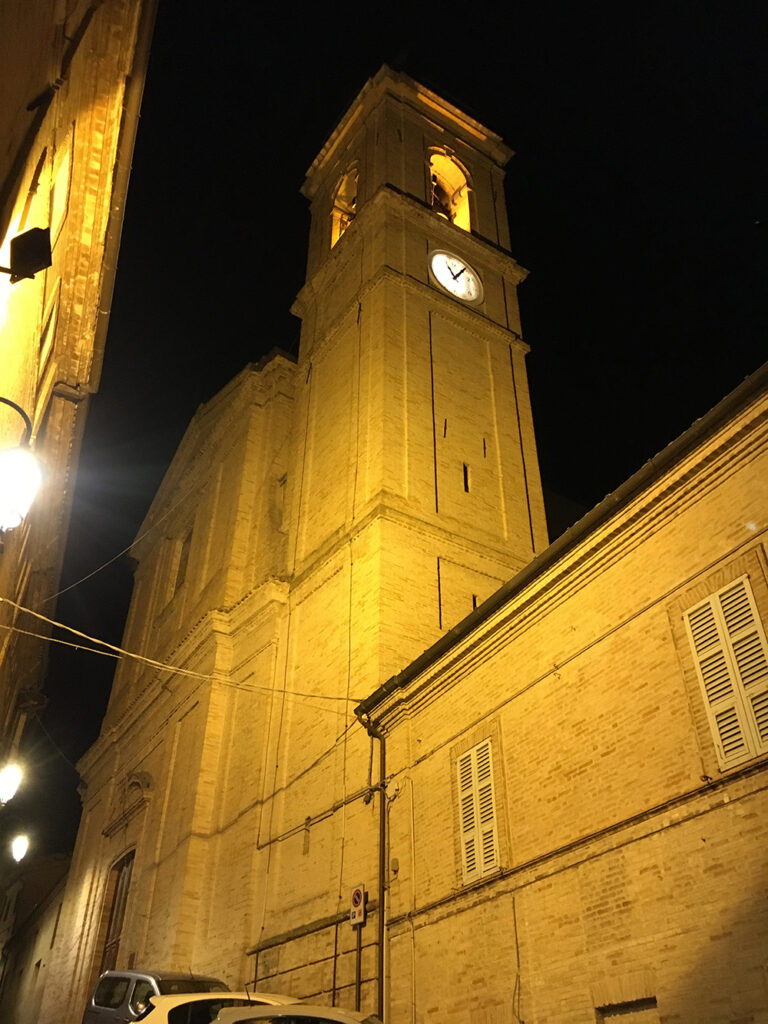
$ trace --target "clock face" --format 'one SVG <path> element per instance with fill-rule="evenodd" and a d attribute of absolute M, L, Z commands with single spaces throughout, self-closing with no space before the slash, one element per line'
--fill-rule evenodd
<path fill-rule="evenodd" d="M 468 263 L 460 257 L 444 250 L 434 250 L 429 257 L 429 263 L 432 274 L 437 283 L 457 298 L 470 303 L 478 303 L 482 301 L 483 295 L 482 283 L 478 275 Z"/>

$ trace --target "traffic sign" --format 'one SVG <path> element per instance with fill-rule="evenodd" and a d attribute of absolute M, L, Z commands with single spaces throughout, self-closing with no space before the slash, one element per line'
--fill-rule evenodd
<path fill-rule="evenodd" d="M 355 927 L 359 927 L 365 924 L 366 909 L 366 894 L 364 884 L 354 888 L 351 895 L 350 916 L 350 922 Z"/>

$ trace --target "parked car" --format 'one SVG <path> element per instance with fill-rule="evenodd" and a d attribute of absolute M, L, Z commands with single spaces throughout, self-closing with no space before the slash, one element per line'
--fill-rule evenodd
<path fill-rule="evenodd" d="M 152 995 L 167 995 L 202 992 L 225 992 L 229 987 L 218 978 L 164 971 L 132 970 L 110 970 L 100 976 L 88 1001 L 81 1024 L 128 1024 L 139 1019 Z"/>
<path fill-rule="evenodd" d="M 223 1008 L 215 1019 L 215 1024 L 381 1024 L 380 1019 L 374 1015 L 367 1015 L 357 1011 L 300 1002 L 292 1005 L 233 1008 Z"/>
<path fill-rule="evenodd" d="M 149 997 L 149 1003 L 138 1019 L 149 1024 L 210 1024 L 217 1016 L 222 1009 L 231 1007 L 243 1009 L 292 1004 L 300 1002 L 295 997 L 279 994 L 256 991 L 237 991 L 170 995 L 154 995 Z"/>

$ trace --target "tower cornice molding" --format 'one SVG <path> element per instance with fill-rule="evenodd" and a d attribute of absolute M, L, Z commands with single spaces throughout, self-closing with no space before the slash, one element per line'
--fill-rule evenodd
<path fill-rule="evenodd" d="M 449 131 L 454 136 L 481 153 L 499 167 L 504 167 L 514 153 L 503 141 L 500 136 L 428 88 L 403 73 L 383 65 L 374 77 L 368 80 L 331 133 L 322 149 L 307 171 L 305 181 L 301 189 L 303 195 L 312 200 L 326 169 L 344 148 L 353 130 L 368 118 L 373 110 L 388 96 L 404 104 L 440 129 Z"/>
<path fill-rule="evenodd" d="M 437 216 L 424 201 L 388 184 L 380 187 L 361 210 L 338 243 L 329 252 L 319 267 L 307 280 L 298 293 L 290 311 L 301 319 L 310 304 L 310 298 L 323 293 L 340 270 L 353 244 L 359 241 L 358 236 L 378 213 L 379 207 L 390 205 L 399 216 L 404 213 L 434 236 L 434 248 L 457 249 L 471 261 L 477 262 L 510 279 L 514 285 L 520 285 L 527 277 L 530 271 L 518 263 L 508 251 L 485 237 L 464 230 Z"/>
<path fill-rule="evenodd" d="M 299 366 L 304 366 L 319 355 L 331 349 L 342 332 L 344 322 L 354 311 L 385 279 L 426 298 L 435 305 L 434 311 L 445 318 L 460 324 L 481 341 L 487 341 L 491 335 L 504 345 L 511 345 L 524 354 L 530 351 L 528 344 L 514 330 L 502 326 L 489 318 L 478 308 L 466 308 L 428 283 L 383 264 L 358 290 L 351 299 L 348 307 L 322 331 L 322 337 L 314 340 L 310 354 L 304 358 L 300 351 Z M 310 292 L 312 306 L 317 301 L 314 292 Z M 308 303 L 304 308 L 304 315 L 308 313 L 311 307 Z"/>
<path fill-rule="evenodd" d="M 756 458 L 768 442 L 768 401 L 763 397 L 726 422 L 721 430 L 659 472 L 651 460 L 637 473 L 496 592 L 489 601 L 459 623 L 446 635 L 455 637 L 448 646 L 442 638 L 400 674 L 384 684 L 360 706 L 387 734 L 402 720 L 442 696 L 465 678 L 478 663 L 485 663 L 555 609 L 676 520 L 693 504 L 702 502 L 707 494 Z M 759 557 L 767 531 L 752 531 L 747 523 L 739 539 L 719 553 L 718 562 L 726 561 L 749 549 Z M 675 580 L 674 586 L 647 599 L 643 612 L 684 592 L 709 567 L 695 566 L 687 578 Z M 536 683 L 558 672 L 563 666 L 562 660 L 550 666 Z M 702 428 L 700 420 L 676 442 L 680 445 Z M 620 621 L 612 624 L 600 641 L 624 625 Z M 636 481 L 649 476 L 646 486 L 635 491 Z M 664 452 L 656 458 L 663 464 Z M 630 497 L 623 503 L 625 490 Z"/>
<path fill-rule="evenodd" d="M 323 566 L 337 557 L 339 552 L 352 543 L 374 523 L 383 519 L 400 525 L 424 536 L 438 537 L 442 542 L 458 550 L 496 558 L 499 562 L 508 564 L 512 573 L 523 567 L 523 560 L 511 557 L 509 548 L 479 540 L 475 541 L 458 535 L 453 528 L 454 524 L 429 511 L 418 517 L 411 511 L 407 500 L 392 492 L 381 491 L 369 500 L 363 510 L 327 539 L 294 573 L 291 579 L 291 594 L 296 593 L 313 574 L 323 575 Z"/>

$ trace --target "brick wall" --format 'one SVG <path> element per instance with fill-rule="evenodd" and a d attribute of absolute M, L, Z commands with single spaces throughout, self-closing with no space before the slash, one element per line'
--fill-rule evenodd
<path fill-rule="evenodd" d="M 389 852 L 392 1008 L 396 1021 L 424 1020 L 434 1013 L 471 1021 L 513 1014 L 526 1021 L 593 1021 L 600 1006 L 637 1007 L 661 1020 L 754 1021 L 768 1014 L 763 959 L 766 938 L 765 761 L 753 759 L 732 772 L 720 771 L 680 614 L 703 592 L 747 572 L 764 622 L 768 620 L 764 537 L 768 471 L 763 398 L 521 592 L 464 642 L 464 654 L 436 666 L 379 714 L 388 731 L 388 770 L 394 774 Z M 471 887 L 462 882 L 455 753 L 489 736 L 495 753 L 494 783 L 501 838 L 501 868 Z"/>

